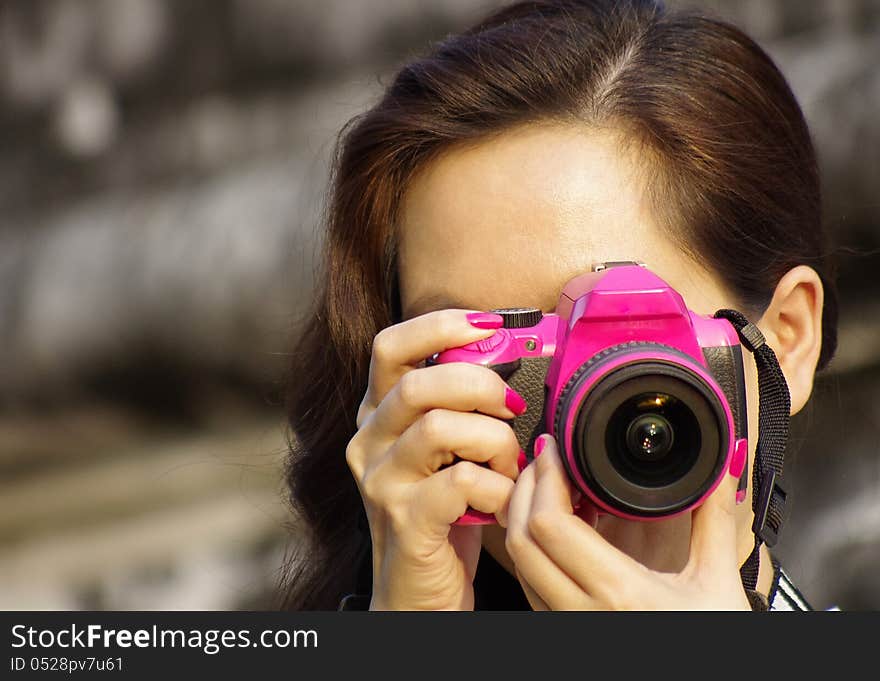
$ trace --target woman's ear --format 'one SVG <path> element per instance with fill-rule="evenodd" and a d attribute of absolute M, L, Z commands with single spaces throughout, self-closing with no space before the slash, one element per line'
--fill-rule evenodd
<path fill-rule="evenodd" d="M 824 296 L 823 286 L 817 273 L 810 266 L 800 265 L 788 271 L 777 284 L 771 302 L 757 324 L 776 355 L 789 387 L 791 398 L 791 415 L 798 413 L 809 400 L 822 343 L 822 315 Z"/>

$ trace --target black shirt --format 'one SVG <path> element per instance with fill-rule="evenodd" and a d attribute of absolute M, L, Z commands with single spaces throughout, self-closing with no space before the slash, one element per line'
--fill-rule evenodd
<path fill-rule="evenodd" d="M 532 609 L 517 579 L 498 563 L 486 549 L 482 547 L 473 584 L 475 601 L 474 610 L 495 610 L 520 611 Z"/>
<path fill-rule="evenodd" d="M 474 611 L 528 611 L 532 609 L 517 579 L 495 560 L 485 548 L 481 548 L 478 565 L 474 580 Z M 785 610 L 811 610 L 809 603 L 791 581 L 776 559 L 771 557 L 773 568 L 773 580 L 769 598 L 759 609 L 752 602 L 752 608 L 772 611 Z M 368 610 L 370 601 L 369 586 L 371 582 L 371 559 L 368 552 L 361 570 L 358 593 L 345 596 L 340 602 L 338 610 Z"/>

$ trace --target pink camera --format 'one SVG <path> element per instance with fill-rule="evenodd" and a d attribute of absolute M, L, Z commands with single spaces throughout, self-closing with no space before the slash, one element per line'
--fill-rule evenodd
<path fill-rule="evenodd" d="M 701 315 L 688 310 L 680 294 L 641 264 L 625 262 L 597 265 L 593 271 L 574 278 L 564 287 L 554 315 L 528 308 L 493 310 L 504 318 L 504 326 L 489 338 L 437 354 L 428 363 L 468 362 L 484 365 L 497 372 L 527 400 L 527 412 L 510 421 L 528 461 L 533 460 L 535 439 L 544 432 L 554 435 L 569 477 L 586 502 L 594 504 L 598 511 L 630 519 L 647 520 L 665 518 L 691 510 L 709 496 L 728 473 L 740 479 L 739 501 L 745 492 L 748 445 L 743 363 L 738 334 L 727 320 Z M 494 516 L 469 509 L 457 524 L 495 523 Z"/>

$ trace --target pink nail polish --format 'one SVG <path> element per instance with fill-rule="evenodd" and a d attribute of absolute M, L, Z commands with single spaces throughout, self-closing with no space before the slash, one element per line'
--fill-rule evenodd
<path fill-rule="evenodd" d="M 505 391 L 505 405 L 518 416 L 525 412 L 527 408 L 527 402 L 518 393 L 508 386 Z"/>
<path fill-rule="evenodd" d="M 535 456 L 540 455 L 544 448 L 546 444 L 546 438 L 542 435 L 536 440 L 534 449 L 535 451 Z"/>
<path fill-rule="evenodd" d="M 729 474 L 738 479 L 741 476 L 748 459 L 748 442 L 745 438 L 736 440 L 733 454 L 729 468 Z"/>
<path fill-rule="evenodd" d="M 521 449 L 518 456 L 517 465 L 520 472 L 526 468 L 529 463 L 524 451 Z"/>
<path fill-rule="evenodd" d="M 467 321 L 474 327 L 482 329 L 495 329 L 500 328 L 503 324 L 503 318 L 499 315 L 494 313 L 479 312 L 475 313 L 470 313 L 466 315 Z"/>

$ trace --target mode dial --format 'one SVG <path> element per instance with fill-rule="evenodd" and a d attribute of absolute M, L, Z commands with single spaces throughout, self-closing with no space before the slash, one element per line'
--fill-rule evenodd
<path fill-rule="evenodd" d="M 504 321 L 503 328 L 522 328 L 531 327 L 537 325 L 543 317 L 542 310 L 535 308 L 504 308 L 500 309 L 493 309 L 491 312 L 501 315 Z"/>

